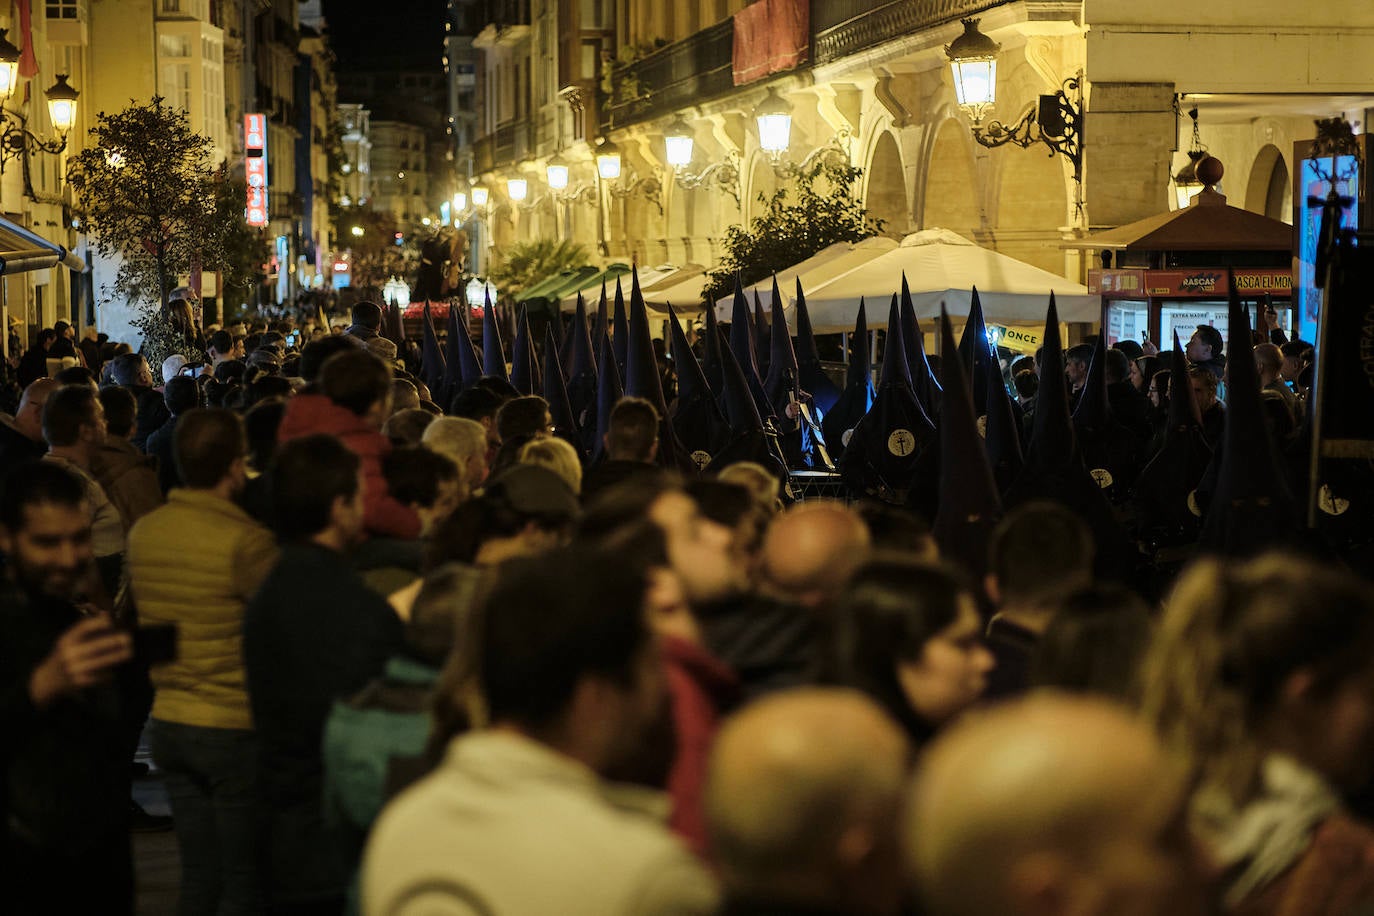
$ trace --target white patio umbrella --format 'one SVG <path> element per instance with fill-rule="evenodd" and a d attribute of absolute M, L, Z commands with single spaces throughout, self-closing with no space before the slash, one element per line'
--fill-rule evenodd
<path fill-rule="evenodd" d="M 800 277 L 809 308 L 812 289 L 872 259 L 897 248 L 899 242 L 888 237 L 876 236 L 855 243 L 845 242 L 834 243 L 807 259 L 778 271 L 776 275 L 779 288 L 784 300 L 786 316 L 789 324 L 794 326 L 794 310 L 795 280 Z M 756 290 L 765 308 L 770 307 L 773 276 L 743 289 L 751 309 Z M 732 292 L 716 302 L 717 319 L 728 322 L 732 319 L 733 296 Z"/>
<path fill-rule="evenodd" d="M 650 309 L 666 314 L 667 305 L 671 304 L 676 312 L 682 314 L 702 312 L 701 295 L 708 278 L 703 268 L 698 267 L 695 271 L 689 271 L 687 267 L 679 271 L 679 276 L 658 284 L 652 289 L 641 289 L 646 306 Z"/>
<path fill-rule="evenodd" d="M 866 300 L 869 328 L 884 326 L 891 295 L 900 291 L 903 271 L 907 278 L 916 315 L 921 319 L 934 319 L 943 303 L 951 316 L 968 316 L 972 288 L 976 286 L 988 322 L 1043 323 L 1050 291 L 1054 291 L 1061 321 L 1093 322 L 1101 320 L 1101 296 L 1090 295 L 1085 287 L 1050 272 L 980 246 L 951 231 L 936 228 L 907 235 L 897 247 L 866 260 L 814 287 L 802 282 L 813 329 L 819 334 L 852 330 L 861 296 Z"/>

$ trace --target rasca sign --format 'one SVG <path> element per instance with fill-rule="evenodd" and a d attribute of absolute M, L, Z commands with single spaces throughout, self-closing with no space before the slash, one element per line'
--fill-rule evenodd
<path fill-rule="evenodd" d="M 269 217 L 268 200 L 267 141 L 267 122 L 265 114 L 244 114 L 245 176 L 247 186 L 246 197 L 246 223 L 255 227 L 266 227 Z"/>

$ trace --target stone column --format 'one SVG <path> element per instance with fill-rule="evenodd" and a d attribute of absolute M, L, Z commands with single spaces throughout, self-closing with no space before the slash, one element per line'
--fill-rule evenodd
<path fill-rule="evenodd" d="M 1175 88 L 1173 83 L 1093 83 L 1085 124 L 1085 190 L 1088 218 L 1092 227 L 1116 227 L 1168 210 L 1171 152 L 1176 145 L 1173 103 Z"/>

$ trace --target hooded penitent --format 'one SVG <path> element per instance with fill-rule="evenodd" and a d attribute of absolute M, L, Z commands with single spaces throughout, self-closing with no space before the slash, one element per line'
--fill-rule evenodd
<path fill-rule="evenodd" d="M 942 350 L 949 355 L 942 365 L 944 399 L 939 428 L 941 461 L 939 508 L 933 524 L 933 533 L 942 555 L 953 559 L 980 579 L 986 570 L 989 539 L 1002 511 L 999 494 L 978 428 L 967 377 L 956 350 L 949 318 L 942 307 L 941 326 Z"/>
<path fill-rule="evenodd" d="M 698 469 L 704 469 L 731 438 L 729 428 L 701 368 L 691 350 L 673 310 L 669 305 L 670 346 L 678 377 L 678 396 L 670 410 L 674 429 L 684 449 Z"/>
<path fill-rule="evenodd" d="M 614 355 L 609 338 L 603 334 L 599 352 L 599 365 L 597 399 L 596 406 L 595 439 L 592 454 L 595 460 L 603 458 L 605 437 L 609 428 L 610 416 L 616 404 L 624 394 L 618 372 L 615 367 Z"/>
<path fill-rule="evenodd" d="M 969 313 L 958 346 L 958 353 L 967 373 L 971 375 L 970 386 L 977 416 L 986 415 L 986 375 L 992 371 L 999 371 L 988 341 L 986 325 L 978 291 L 975 286 L 971 291 L 971 301 Z"/>
<path fill-rule="evenodd" d="M 646 308 L 639 286 L 636 269 L 632 274 L 632 285 L 627 334 L 627 366 L 625 380 L 625 394 L 643 398 L 654 405 L 660 418 L 659 448 L 657 453 L 659 462 L 667 467 L 687 470 L 683 448 L 677 440 L 662 389 L 660 370 L 653 347 Z"/>
<path fill-rule="evenodd" d="M 538 365 L 530 332 L 527 310 L 522 308 L 517 327 L 517 331 L 512 347 L 512 355 L 511 384 L 523 395 L 532 395 L 543 389 L 539 375 Z"/>
<path fill-rule="evenodd" d="M 444 390 L 445 363 L 430 313 L 428 301 L 424 305 L 422 321 L 422 360 L 420 377 L 433 394 L 437 392 L 441 395 Z"/>
<path fill-rule="evenodd" d="M 771 354 L 770 347 L 770 326 L 761 303 L 757 288 L 753 292 L 753 318 L 752 322 L 757 370 L 760 377 L 765 379 L 768 375 Z M 774 277 L 774 301 L 777 301 L 776 277 Z"/>
<path fill-rule="evenodd" d="M 903 271 L 900 303 L 903 338 L 914 390 L 928 416 L 933 420 L 938 419 L 942 388 L 931 369 L 925 352 L 923 336 L 910 294 L 907 279 Z"/>
<path fill-rule="evenodd" d="M 477 382 L 482 376 L 481 364 L 470 336 L 467 321 L 467 306 L 461 304 L 449 308 L 445 386 L 447 390 L 445 405 L 446 407 L 458 393 Z"/>
<path fill-rule="evenodd" d="M 382 331 L 384 336 L 396 344 L 399 352 L 405 352 L 405 336 L 402 309 L 398 304 L 384 307 L 384 321 Z M 330 327 L 322 312 L 318 320 L 322 322 L 320 326 L 327 331 Z"/>
<path fill-rule="evenodd" d="M 854 332 L 849 341 L 850 349 L 845 389 L 831 409 L 827 411 L 822 422 L 823 435 L 832 456 L 841 456 L 848 443 L 851 432 L 868 411 L 874 399 L 869 352 L 869 340 L 865 303 L 861 297 Z"/>
<path fill-rule="evenodd" d="M 609 321 L 609 302 L 606 284 L 603 277 L 601 285 L 595 321 L 591 328 L 590 338 L 593 352 L 599 360 L 600 342 L 603 336 L 608 336 L 611 332 Z"/>
<path fill-rule="evenodd" d="M 773 415 L 773 409 L 764 390 L 758 371 L 752 317 L 744 294 L 737 277 L 729 336 L 730 348 L 743 373 L 750 391 L 754 398 L 760 416 L 766 418 Z"/>
<path fill-rule="evenodd" d="M 1228 393 L 1226 421 L 1215 493 L 1207 507 L 1199 545 L 1206 551 L 1241 558 L 1298 542 L 1299 524 L 1295 503 L 1281 472 L 1262 411 L 1259 381 L 1254 362 L 1248 311 L 1241 305 L 1232 274 L 1228 323 Z"/>
<path fill-rule="evenodd" d="M 1057 501 L 1079 514 L 1089 526 L 1097 543 L 1096 574 L 1123 582 L 1134 572 L 1135 550 L 1116 520 L 1104 495 L 1083 464 L 1079 453 L 1070 415 L 1066 379 L 1061 368 L 1064 364 L 1057 309 L 1052 292 L 1044 334 L 1041 383 L 1037 391 L 1032 433 L 1021 475 L 1004 496 L 1004 504 L 1011 507 L 1036 499 Z"/>
<path fill-rule="evenodd" d="M 796 282 L 796 315 L 797 329 L 795 349 L 800 387 L 804 392 L 809 393 L 819 416 L 828 414 L 841 397 L 842 392 L 824 371 L 814 337 L 802 287 L 799 278 Z M 827 438 L 827 445 L 831 444 Z"/>
<path fill-rule="evenodd" d="M 999 493 L 1005 493 L 1020 475 L 1024 461 L 1021 434 L 1022 425 L 1014 412 L 1012 400 L 1000 372 L 988 372 L 986 380 L 987 390 L 985 424 L 985 443 L 988 459 Z"/>
<path fill-rule="evenodd" d="M 557 341 L 551 327 L 546 330 L 546 339 L 543 363 L 543 396 L 548 404 L 556 435 L 571 443 L 585 462 L 580 428 L 570 405 L 563 374 L 559 359 Z"/>
<path fill-rule="evenodd" d="M 766 395 L 775 414 L 780 420 L 786 416 L 787 409 L 798 386 L 798 363 L 787 328 L 783 305 L 775 277 L 773 282 L 772 317 L 769 339 L 770 354 L 768 362 L 768 373 L 763 383 Z"/>
<path fill-rule="evenodd" d="M 714 308 L 707 307 L 705 311 L 705 322 L 703 332 L 703 353 L 702 368 L 712 391 L 719 397 L 723 390 L 723 362 L 721 357 L 722 339 Z"/>
<path fill-rule="evenodd" d="M 1139 456 L 1144 447 L 1138 435 L 1114 419 L 1108 398 L 1105 371 L 1106 356 L 1105 337 L 1098 335 L 1087 376 L 1073 419 L 1080 455 L 1093 478 L 1111 502 L 1119 503 L 1125 500 L 1139 471 Z"/>
<path fill-rule="evenodd" d="M 731 348 L 725 347 L 722 351 L 722 406 L 729 432 L 727 444 L 713 457 L 712 464 L 716 467 L 724 467 L 737 461 L 749 461 L 762 464 L 778 474 L 782 473 L 780 464 L 771 446 L 753 396 L 750 392 L 744 374 Z"/>
<path fill-rule="evenodd" d="M 571 332 L 571 365 L 567 368 L 568 388 L 568 398 L 574 420 L 582 433 L 582 444 L 584 453 L 590 456 L 595 450 L 597 394 L 598 385 L 596 360 L 587 324 L 585 304 L 579 294 L 573 328 Z"/>
<path fill-rule="evenodd" d="M 488 292 L 484 303 L 483 320 L 483 367 L 485 375 L 499 378 L 505 380 L 509 379 L 505 354 L 493 306 Z"/>
<path fill-rule="evenodd" d="M 617 276 L 615 287 L 612 320 L 612 346 L 616 366 L 622 380 L 625 378 L 629 342 L 628 323 L 621 279 Z"/>
<path fill-rule="evenodd" d="M 919 508 L 934 499 L 938 480 L 930 480 L 936 431 L 921 407 L 912 389 L 902 340 L 899 305 L 895 293 L 891 300 L 880 382 L 871 409 L 859 420 L 839 462 L 839 469 L 848 488 L 856 495 L 870 495 L 889 503 L 906 504 L 910 501 Z M 918 488 L 926 492 L 924 497 L 913 499 L 912 490 Z M 918 482 L 917 471 L 924 464 L 927 474 Z"/>
<path fill-rule="evenodd" d="M 1195 491 L 1213 457 L 1213 451 L 1203 435 L 1197 404 L 1188 385 L 1186 357 L 1175 330 L 1170 372 L 1171 385 L 1178 378 L 1180 396 L 1170 399 L 1163 445 L 1142 471 L 1135 483 L 1134 500 L 1141 540 L 1161 547 L 1171 547 L 1195 542 L 1201 527 L 1202 513 Z"/>

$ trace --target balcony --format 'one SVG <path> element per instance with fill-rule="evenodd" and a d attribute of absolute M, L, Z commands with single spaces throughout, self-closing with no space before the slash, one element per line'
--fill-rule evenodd
<path fill-rule="evenodd" d="M 611 78 L 612 90 L 610 99 L 603 109 L 603 128 L 621 127 L 638 121 L 651 119 L 734 91 L 732 65 L 734 32 L 731 18 L 660 49 L 635 62 L 613 68 Z"/>
<path fill-rule="evenodd" d="M 531 136 L 533 123 L 527 119 L 519 119 L 499 125 L 495 133 L 484 140 L 490 140 L 492 165 L 497 168 L 519 162 L 531 155 L 533 145 Z"/>
<path fill-rule="evenodd" d="M 1013 0 L 829 0 L 825 3 L 813 3 L 813 61 L 818 65 L 832 62 L 888 41 L 909 37 L 916 33 L 1000 6 Z"/>

